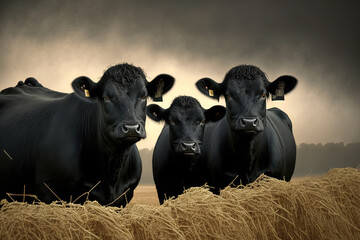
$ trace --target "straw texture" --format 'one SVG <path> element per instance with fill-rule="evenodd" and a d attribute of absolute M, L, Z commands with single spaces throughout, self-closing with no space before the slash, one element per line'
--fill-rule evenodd
<path fill-rule="evenodd" d="M 96 202 L 87 202 L 83 205 L 60 202 L 55 202 L 49 205 L 39 202 L 32 204 L 2 200 L 0 206 L 0 239 L 360 239 L 360 169 L 344 168 L 332 170 L 320 177 L 309 177 L 300 181 L 286 182 L 264 176 L 248 186 L 236 188 L 227 188 L 221 191 L 220 195 L 215 195 L 210 192 L 207 187 L 191 188 L 177 198 L 168 200 L 162 206 L 152 206 L 130 203 L 125 208 L 105 207 L 100 205 Z"/>

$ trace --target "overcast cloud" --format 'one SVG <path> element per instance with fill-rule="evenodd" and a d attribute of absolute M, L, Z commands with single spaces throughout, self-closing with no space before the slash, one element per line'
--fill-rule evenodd
<path fill-rule="evenodd" d="M 268 102 L 270 106 L 276 106 L 286 111 L 293 121 L 295 136 L 298 142 L 343 142 L 360 141 L 360 113 L 358 92 L 360 88 L 360 26 L 359 3 L 354 1 L 247 1 L 84 1 L 10 1 L 0 3 L 0 89 L 14 85 L 29 76 L 34 76 L 47 87 L 61 91 L 71 92 L 70 83 L 78 75 L 87 75 L 96 81 L 108 66 L 121 62 L 129 62 L 144 68 L 150 79 L 163 72 L 172 74 L 177 80 L 175 87 L 165 98 L 164 107 L 168 107 L 172 99 L 180 94 L 192 95 L 198 98 L 206 108 L 218 103 L 204 97 L 195 89 L 194 83 L 200 78 L 206 76 L 220 82 L 227 71 L 232 67 L 243 63 L 256 65 L 266 72 L 271 81 L 283 74 L 293 75 L 299 79 L 299 86 L 281 103 Z M 141 143 L 146 147 L 153 146 L 162 126 L 148 120 L 147 125 L 149 139 Z"/>

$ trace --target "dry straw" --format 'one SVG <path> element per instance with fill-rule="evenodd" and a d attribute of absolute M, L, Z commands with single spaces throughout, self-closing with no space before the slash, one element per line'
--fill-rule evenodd
<path fill-rule="evenodd" d="M 0 239 L 360 239 L 360 169 L 345 168 L 332 170 L 324 176 L 316 178 L 306 178 L 302 181 L 286 182 L 262 176 L 254 183 L 248 186 L 239 188 L 227 188 L 222 191 L 220 196 L 212 194 L 207 188 L 191 188 L 177 198 L 166 201 L 162 206 L 150 206 L 130 203 L 125 209 L 101 206 L 96 202 L 88 202 L 83 205 L 70 203 L 66 204 L 53 203 L 49 205 L 42 203 L 26 204 L 28 203 L 2 201 L 0 205 Z"/>

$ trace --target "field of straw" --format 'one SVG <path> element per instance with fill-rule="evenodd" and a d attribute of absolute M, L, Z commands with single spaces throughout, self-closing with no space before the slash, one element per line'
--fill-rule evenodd
<path fill-rule="evenodd" d="M 0 205 L 0 239 L 360 239 L 360 170 L 352 168 L 332 169 L 326 174 L 317 178 L 309 177 L 298 181 L 286 182 L 262 176 L 254 183 L 248 186 L 240 188 L 227 188 L 222 191 L 220 196 L 212 194 L 207 188 L 191 188 L 176 199 L 170 199 L 161 206 L 152 206 L 132 202 L 123 209 L 112 207 L 104 207 L 95 202 L 88 202 L 83 205 L 68 203 L 55 203 L 48 205 L 42 203 L 28 204 L 20 202 L 8 202 L 3 200 Z"/>

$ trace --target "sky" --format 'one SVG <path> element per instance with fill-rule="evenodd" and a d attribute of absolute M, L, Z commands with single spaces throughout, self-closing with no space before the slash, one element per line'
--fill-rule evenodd
<path fill-rule="evenodd" d="M 251 64 L 260 67 L 271 81 L 282 75 L 292 75 L 298 79 L 298 86 L 280 102 L 267 101 L 267 107 L 277 107 L 285 111 L 292 120 L 296 143 L 360 142 L 360 80 L 360 13 L 360 4 L 356 1 L 201 1 L 95 1 L 91 0 L 69 1 L 14 1 L 0 2 L 0 89 L 16 85 L 19 80 L 24 80 L 30 76 L 37 78 L 43 85 L 51 89 L 68 93 L 72 92 L 71 83 L 76 77 L 84 75 L 97 82 L 107 68 L 116 64 L 126 62 L 142 67 L 150 80 L 163 72 L 175 77 L 176 81 L 172 90 L 164 96 L 164 102 L 158 104 L 164 108 L 169 107 L 173 99 L 180 95 L 189 95 L 197 98 L 204 108 L 225 104 L 223 97 L 219 102 L 202 95 L 195 87 L 195 82 L 201 78 L 209 77 L 220 83 L 229 69 L 240 64 Z M 163 125 L 146 119 L 147 138 L 138 143 L 139 148 L 153 148 Z"/>

